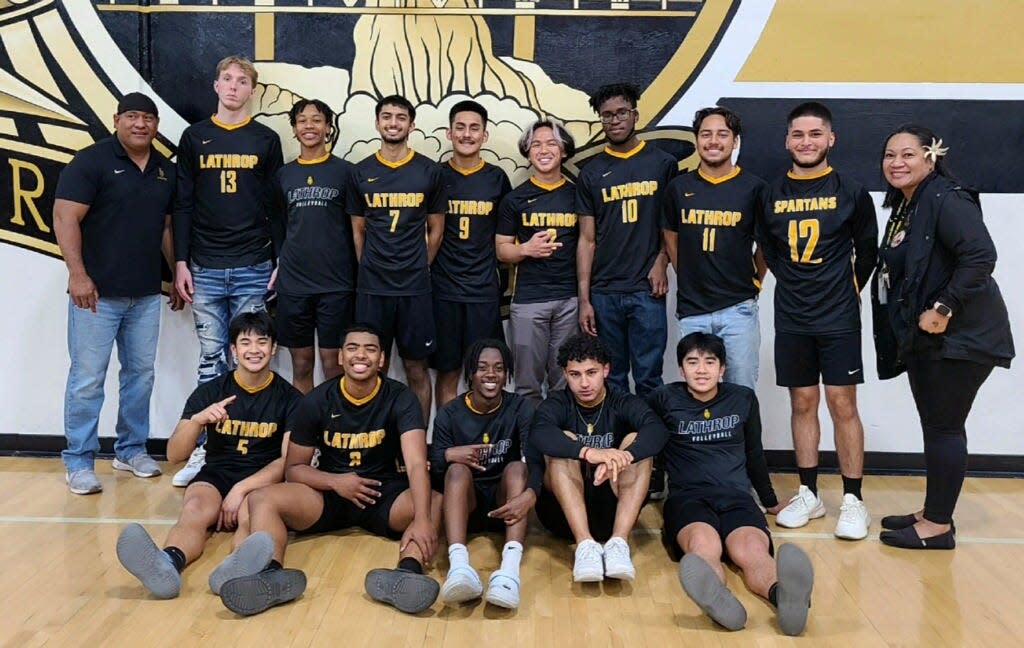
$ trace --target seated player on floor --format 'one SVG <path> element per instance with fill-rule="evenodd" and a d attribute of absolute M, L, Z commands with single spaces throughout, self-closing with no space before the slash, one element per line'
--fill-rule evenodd
<path fill-rule="evenodd" d="M 723 340 L 716 335 L 698 332 L 685 336 L 677 345 L 677 358 L 684 381 L 666 385 L 649 394 L 648 401 L 670 431 L 664 450 L 670 491 L 664 505 L 664 538 L 675 559 L 683 553 L 678 572 L 685 592 L 710 618 L 731 631 L 745 626 L 746 610 L 726 587 L 722 558 L 738 566 L 748 589 L 776 605 L 779 627 L 786 635 L 799 635 L 806 624 L 813 580 L 813 568 L 805 552 L 794 544 L 782 544 L 774 560 L 772 541 L 765 517 L 751 494 L 751 483 L 770 514 L 782 509 L 772 487 L 762 447 L 759 407 L 755 393 L 746 386 L 720 382 L 726 367 L 726 352 Z"/>
<path fill-rule="evenodd" d="M 543 470 L 543 485 L 536 505 L 538 518 L 550 532 L 576 542 L 573 576 L 575 582 L 594 582 L 609 578 L 631 580 L 636 578 L 627 538 L 634 526 L 646 497 L 652 468 L 652 458 L 665 443 L 666 431 L 660 421 L 640 398 L 605 384 L 610 369 L 608 353 L 598 337 L 576 333 L 560 347 L 557 360 L 565 375 L 568 387 L 550 394 L 537 410 L 530 436 L 532 449 L 545 456 L 538 466 Z M 531 484 L 541 478 L 533 468 L 536 460 L 531 457 Z"/>
<path fill-rule="evenodd" d="M 187 401 L 180 420 L 167 443 L 167 458 L 172 464 L 188 459 L 201 432 L 207 434 L 207 462 L 185 491 L 181 515 L 168 534 L 162 552 L 141 525 L 132 522 L 122 530 L 117 543 L 117 555 L 122 565 L 159 599 L 175 598 L 181 589 L 181 571 L 202 555 L 209 529 L 236 530 L 235 545 L 248 535 L 247 496 L 256 489 L 281 481 L 284 473 L 283 453 L 287 446 L 286 422 L 301 398 L 301 393 L 268 367 L 277 347 L 273 318 L 264 312 L 239 314 L 229 325 L 230 348 L 238 369 L 221 374 L 196 388 Z M 245 550 L 236 552 L 209 576 L 210 588 L 217 594 L 226 580 L 264 568 L 272 558 L 273 542 L 265 533 L 251 536 Z"/>
<path fill-rule="evenodd" d="M 520 600 L 519 568 L 527 529 L 527 516 L 536 501 L 535 493 L 527 488 L 527 468 L 523 458 L 534 410 L 525 398 L 504 389 L 513 370 L 512 354 L 505 343 L 496 339 L 483 339 L 471 345 L 464 359 L 464 375 L 469 391 L 456 397 L 439 411 L 434 419 L 433 440 L 429 454 L 435 485 L 444 489 L 443 503 L 450 569 L 441 591 L 445 603 L 459 603 L 479 598 L 483 593 L 482 582 L 470 563 L 466 545 L 467 531 L 504 531 L 506 542 L 503 548 L 501 567 L 490 575 L 486 601 L 503 608 L 517 608 Z"/>
<path fill-rule="evenodd" d="M 356 527 L 400 541 L 397 569 L 373 569 L 367 574 L 364 585 L 370 597 L 409 613 L 418 613 L 433 604 L 439 591 L 438 582 L 423 574 L 423 565 L 432 558 L 436 549 L 442 495 L 431 492 L 427 463 L 426 435 L 420 404 L 408 387 L 379 373 L 385 362 L 378 333 L 370 327 L 356 324 L 343 334 L 340 361 L 344 375 L 324 382 L 303 398 L 291 419 L 286 471 L 287 483 L 276 484 L 251 494 L 249 502 L 250 528 L 255 532 L 266 531 L 273 540 L 273 559 L 264 570 L 227 581 L 219 591 L 224 605 L 238 614 L 251 615 L 301 596 L 307 582 L 302 570 L 281 568 L 290 529 L 306 535 Z M 320 452 L 318 467 L 309 465 L 317 448 Z M 404 458 L 406 473 L 400 471 L 400 460 Z M 236 551 L 245 549 L 249 538 Z"/>

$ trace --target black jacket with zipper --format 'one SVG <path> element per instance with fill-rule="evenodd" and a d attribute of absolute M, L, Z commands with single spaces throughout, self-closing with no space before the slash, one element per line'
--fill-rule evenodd
<path fill-rule="evenodd" d="M 918 186 L 908 207 L 909 219 L 905 275 L 900 283 L 888 289 L 888 304 L 880 304 L 878 287 L 882 256 L 872 280 L 873 323 L 879 378 L 894 378 L 905 370 L 905 361 L 910 354 L 926 357 L 966 360 L 1008 368 L 1015 353 L 1006 307 L 998 287 L 991 275 L 997 259 L 995 247 L 985 226 L 977 197 L 945 177 L 932 174 Z M 920 314 L 933 307 L 936 301 L 951 307 L 952 316 L 944 333 L 935 335 L 922 332 L 917 325 Z"/>

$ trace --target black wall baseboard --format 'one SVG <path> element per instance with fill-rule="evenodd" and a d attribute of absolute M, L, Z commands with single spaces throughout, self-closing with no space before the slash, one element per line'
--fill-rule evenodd
<path fill-rule="evenodd" d="M 65 440 L 63 436 L 0 434 L 0 456 L 28 456 L 51 457 L 58 456 L 65 447 Z M 924 474 L 924 459 L 922 453 L 865 452 L 865 474 Z M 968 473 L 975 476 L 1014 477 L 1024 477 L 1024 455 L 984 455 L 974 454 L 969 456 Z M 775 472 L 795 472 L 795 457 L 792 450 L 766 450 L 765 454 L 769 469 Z M 835 451 L 821 451 L 819 459 L 820 470 L 826 473 L 838 473 L 838 459 Z M 150 454 L 162 460 L 166 454 L 166 439 L 150 439 L 147 444 Z M 113 438 L 100 438 L 100 455 L 106 457 L 113 457 Z"/>

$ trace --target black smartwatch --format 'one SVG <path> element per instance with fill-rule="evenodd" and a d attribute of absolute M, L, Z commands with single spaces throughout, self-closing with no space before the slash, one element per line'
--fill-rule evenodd
<path fill-rule="evenodd" d="M 938 301 L 934 303 L 933 308 L 937 313 L 944 317 L 949 318 L 952 316 L 952 311 L 950 307 Z"/>

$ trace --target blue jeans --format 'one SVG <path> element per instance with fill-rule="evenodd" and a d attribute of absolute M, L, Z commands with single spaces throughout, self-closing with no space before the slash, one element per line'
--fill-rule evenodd
<path fill-rule="evenodd" d="M 243 312 L 257 312 L 265 310 L 264 298 L 272 270 L 272 262 L 266 261 L 255 265 L 237 268 L 216 269 L 204 268 L 193 263 L 190 267 L 195 291 L 193 297 L 192 310 L 200 348 L 200 360 L 198 370 L 198 383 L 203 383 L 230 369 L 230 341 L 228 337 L 229 324 L 234 317 Z"/>
<path fill-rule="evenodd" d="M 611 358 L 611 370 L 607 380 L 610 384 L 624 391 L 629 391 L 628 376 L 631 370 L 636 394 L 642 397 L 662 385 L 663 361 L 667 340 L 666 298 L 653 298 L 647 290 L 632 293 L 612 294 L 591 294 L 591 303 L 594 309 L 597 331 Z"/>
<path fill-rule="evenodd" d="M 99 298 L 95 312 L 79 308 L 69 299 L 67 339 L 71 362 L 64 402 L 64 423 L 67 448 L 62 454 L 62 459 L 68 471 L 92 469 L 95 455 L 99 450 L 98 426 L 100 413 L 104 399 L 104 384 L 113 346 L 116 341 L 118 358 L 121 366 L 119 374 L 119 403 L 116 427 L 115 455 L 123 461 L 145 451 L 149 432 L 150 400 L 152 390 L 160 320 L 161 296 L 157 294 L 135 298 Z"/>
<path fill-rule="evenodd" d="M 759 347 L 760 343 L 759 310 L 757 300 L 753 298 L 715 312 L 687 317 L 677 320 L 680 339 L 690 333 L 697 332 L 712 333 L 722 338 L 726 348 L 726 371 L 724 377 L 724 381 L 746 386 L 755 390 L 759 367 Z"/>

